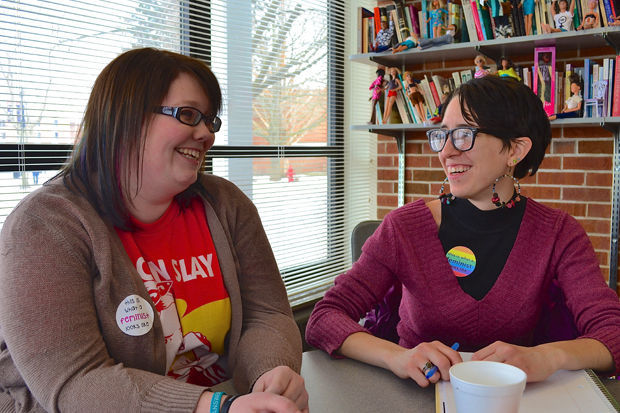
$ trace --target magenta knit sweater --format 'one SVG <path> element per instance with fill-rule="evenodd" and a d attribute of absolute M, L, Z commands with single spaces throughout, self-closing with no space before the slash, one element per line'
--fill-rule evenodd
<path fill-rule="evenodd" d="M 610 350 L 615 362 L 616 374 L 620 373 L 620 302 L 615 292 L 606 285 L 600 271 L 597 259 L 586 233 L 574 218 L 561 211 L 551 209 L 528 198 L 522 223 L 514 246 L 496 283 L 482 300 L 477 301 L 461 289 L 447 260 L 437 233 L 437 226 L 423 199 L 390 212 L 373 236 L 365 244 L 360 258 L 349 271 L 336 278 L 335 284 L 316 306 L 307 325 L 306 338 L 310 344 L 333 354 L 350 334 L 365 330 L 357 321 L 378 303 L 397 279 L 403 286 L 403 295 L 399 312 L 401 320 L 398 326 L 400 345 L 410 348 L 422 342 L 438 340 L 448 345 L 459 341 L 461 351 L 475 351 L 498 340 L 526 346 L 561 338 L 587 337 L 599 340 Z M 563 326 L 553 312 L 565 313 L 569 325 Z M 550 304 L 559 291 L 564 298 L 561 304 Z"/>

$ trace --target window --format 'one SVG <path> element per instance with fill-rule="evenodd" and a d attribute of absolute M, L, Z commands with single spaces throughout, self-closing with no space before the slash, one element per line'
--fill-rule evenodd
<path fill-rule="evenodd" d="M 108 62 L 127 49 L 145 46 L 168 49 L 201 58 L 209 64 L 220 81 L 224 95 L 223 126 L 207 159 L 207 171 L 234 181 L 257 205 L 293 305 L 318 297 L 349 264 L 348 238 L 355 219 L 372 218 L 368 174 L 352 179 L 345 165 L 360 154 L 368 167 L 368 141 L 361 140 L 354 151 L 346 145 L 345 98 L 346 35 L 350 19 L 348 2 L 333 0 L 219 0 L 83 1 L 7 0 L 0 4 L 0 225 L 19 200 L 55 174 L 71 150 L 94 79 Z"/>

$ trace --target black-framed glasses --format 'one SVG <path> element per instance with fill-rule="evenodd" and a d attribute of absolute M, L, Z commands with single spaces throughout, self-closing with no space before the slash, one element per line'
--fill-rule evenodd
<path fill-rule="evenodd" d="M 214 115 L 211 118 L 205 115 L 197 109 L 189 106 L 174 107 L 168 106 L 161 106 L 154 111 L 157 113 L 172 116 L 182 123 L 191 126 L 197 126 L 202 119 L 205 124 L 212 133 L 216 133 L 220 130 L 222 122 L 218 116 Z"/>
<path fill-rule="evenodd" d="M 453 146 L 458 150 L 463 152 L 468 151 L 473 147 L 476 135 L 481 131 L 479 128 L 462 126 L 452 129 L 431 129 L 426 132 L 431 150 L 435 152 L 440 152 L 445 147 L 448 137 L 450 137 Z"/>

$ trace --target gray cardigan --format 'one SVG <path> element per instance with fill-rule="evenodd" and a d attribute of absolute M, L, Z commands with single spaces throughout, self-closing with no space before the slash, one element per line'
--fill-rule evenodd
<path fill-rule="evenodd" d="M 154 328 L 142 336 L 125 335 L 116 324 L 116 311 L 123 298 L 135 293 L 154 305 L 114 229 L 102 220 L 85 198 L 66 189 L 60 180 L 55 180 L 26 197 L 7 218 L 0 235 L 0 412 L 53 411 L 130 411 L 193 412 L 204 388 L 181 382 L 165 376 L 166 355 L 161 323 L 156 315 Z M 299 373 L 301 362 L 301 340 L 273 254 L 254 205 L 233 183 L 214 176 L 204 176 L 203 182 L 209 196 L 204 202 L 207 219 L 232 307 L 232 319 L 226 347 L 229 369 L 237 389 L 245 393 L 261 374 L 278 365 L 287 365 Z"/>

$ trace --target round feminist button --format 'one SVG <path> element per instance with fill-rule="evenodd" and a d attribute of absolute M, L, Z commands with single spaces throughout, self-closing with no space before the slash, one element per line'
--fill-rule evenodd
<path fill-rule="evenodd" d="M 472 273 L 476 266 L 476 258 L 472 250 L 464 246 L 457 246 L 447 251 L 446 257 L 456 277 L 465 277 Z"/>
<path fill-rule="evenodd" d="M 154 313 L 152 308 L 148 301 L 141 297 L 134 294 L 126 297 L 119 305 L 116 312 L 116 319 L 118 327 L 126 334 L 133 336 L 140 336 L 149 332 L 153 326 L 154 320 Z"/>

